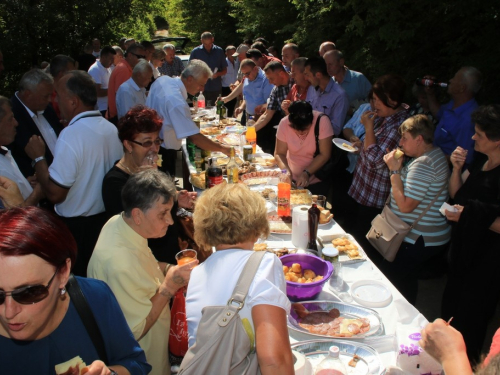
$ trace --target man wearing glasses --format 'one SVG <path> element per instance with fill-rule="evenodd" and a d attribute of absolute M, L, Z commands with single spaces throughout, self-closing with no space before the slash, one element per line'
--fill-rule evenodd
<path fill-rule="evenodd" d="M 110 76 L 108 86 L 108 109 L 107 116 L 108 120 L 116 125 L 118 121 L 116 102 L 116 95 L 120 86 L 132 76 L 132 70 L 139 61 L 146 58 L 146 50 L 141 44 L 133 43 L 127 50 L 125 54 L 125 58 L 119 62 L 117 66 L 113 70 Z"/>

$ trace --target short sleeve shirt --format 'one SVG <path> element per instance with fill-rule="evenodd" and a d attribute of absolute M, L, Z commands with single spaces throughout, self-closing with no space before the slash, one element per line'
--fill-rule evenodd
<path fill-rule="evenodd" d="M 216 68 L 218 73 L 223 70 L 227 67 L 227 63 L 225 54 L 222 48 L 218 47 L 220 46 L 213 45 L 210 51 L 206 50 L 202 44 L 192 50 L 189 60 L 196 59 L 202 60 L 209 66 L 214 74 Z M 218 78 L 208 80 L 205 86 L 205 91 L 221 91 L 222 86 L 222 82 L 221 77 L 216 77 Z"/>
<path fill-rule="evenodd" d="M 105 68 L 98 59 L 89 69 L 88 72 L 94 80 L 96 84 L 99 84 L 102 89 L 108 89 L 109 79 L 111 74 L 111 70 L 109 68 Z M 97 97 L 97 104 L 99 111 L 107 110 L 108 102 L 108 95 L 101 97 Z"/>

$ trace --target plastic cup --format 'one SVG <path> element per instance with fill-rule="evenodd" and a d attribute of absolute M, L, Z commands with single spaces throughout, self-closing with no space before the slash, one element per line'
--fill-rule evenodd
<path fill-rule="evenodd" d="M 179 252 L 175 255 L 176 260 L 178 265 L 183 265 L 193 261 L 197 259 L 197 251 L 192 249 L 187 249 Z"/>

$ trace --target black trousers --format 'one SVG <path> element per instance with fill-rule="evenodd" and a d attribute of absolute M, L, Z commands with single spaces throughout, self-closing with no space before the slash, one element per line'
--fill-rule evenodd
<path fill-rule="evenodd" d="M 78 251 L 76 262 L 72 270 L 75 275 L 85 277 L 87 276 L 87 267 L 102 228 L 107 221 L 107 217 L 106 213 L 101 213 L 96 215 L 84 217 L 85 216 L 73 217 L 60 217 L 66 224 L 76 240 Z"/>
<path fill-rule="evenodd" d="M 233 117 L 234 111 L 238 98 L 236 98 L 226 103 L 225 104 L 225 105 L 227 109 L 227 117 Z M 227 96 L 231 93 L 231 89 L 228 87 L 222 87 L 222 95 L 223 97 Z"/>

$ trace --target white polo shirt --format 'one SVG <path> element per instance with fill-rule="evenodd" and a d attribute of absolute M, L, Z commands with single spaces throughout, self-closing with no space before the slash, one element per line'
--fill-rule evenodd
<path fill-rule="evenodd" d="M 96 84 L 100 84 L 102 89 L 107 89 L 109 80 L 111 74 L 111 70 L 109 68 L 105 68 L 98 59 L 89 69 L 88 72 L 94 80 Z M 97 97 L 97 104 L 99 111 L 107 110 L 108 102 L 108 96 L 102 97 Z"/>
<path fill-rule="evenodd" d="M 32 192 L 33 190 L 30 184 L 20 171 L 16 163 L 11 154 L 10 150 L 3 146 L 1 146 L 1 150 L 8 152 L 4 155 L 0 154 L 0 176 L 6 177 L 16 183 L 24 199 L 26 200 Z"/>
<path fill-rule="evenodd" d="M 131 77 L 120 86 L 117 92 L 116 97 L 116 103 L 118 115 L 118 119 L 122 117 L 134 106 L 140 104 L 145 105 L 146 101 L 146 88 L 140 88 Z"/>
<path fill-rule="evenodd" d="M 147 106 L 156 110 L 163 119 L 162 134 L 164 140 L 163 147 L 177 150 L 181 148 L 183 138 L 200 133 L 199 129 L 191 118 L 190 110 L 187 101 L 187 91 L 180 77 L 172 78 L 168 76 L 160 76 L 152 85 L 146 103 Z"/>
<path fill-rule="evenodd" d="M 123 152 L 122 144 L 119 140 L 117 128 L 111 123 L 101 116 L 99 111 L 87 111 L 79 114 L 72 119 L 67 127 L 61 132 L 56 144 L 53 162 L 49 169 L 50 178 L 57 184 L 69 189 L 66 199 L 61 203 L 55 205 L 56 212 L 62 217 L 90 216 L 101 213 L 105 210 L 102 198 L 102 182 L 105 175 L 122 156 Z"/>

